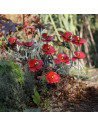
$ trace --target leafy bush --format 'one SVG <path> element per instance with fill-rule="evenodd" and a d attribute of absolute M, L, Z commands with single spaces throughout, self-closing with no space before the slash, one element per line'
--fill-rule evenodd
<path fill-rule="evenodd" d="M 55 25 L 52 17 L 50 14 L 50 18 L 54 26 L 56 32 L 58 36 L 59 40 L 61 40 L 63 45 L 61 49 L 59 47 L 59 52 L 57 53 L 55 48 L 54 47 L 55 43 L 54 39 L 55 37 L 48 34 L 48 33 L 49 32 L 45 33 L 42 31 L 46 29 L 47 24 L 43 24 L 40 20 L 39 17 L 36 17 L 37 22 L 34 21 L 34 25 L 29 25 L 26 20 L 26 24 L 24 20 L 24 24 L 22 27 L 22 32 L 25 33 L 25 37 L 21 35 L 19 36 L 24 37 L 20 41 L 18 37 L 16 37 L 12 36 L 8 38 L 7 42 L 1 46 L 2 44 L 0 46 L 1 50 L 2 48 L 1 56 L 4 51 L 8 56 L 8 59 L 1 59 L 0 64 L 0 81 L 1 79 L 0 86 L 0 95 L 1 93 L 0 99 L 2 103 L 3 101 L 5 106 L 10 108 L 11 107 L 14 109 L 22 110 L 27 107 L 26 106 L 26 102 L 27 104 L 30 100 L 30 97 L 33 98 L 33 102 L 38 106 L 40 105 L 41 99 L 36 86 L 41 84 L 42 82 L 43 89 L 47 90 L 47 88 L 46 84 L 50 84 L 58 82 L 60 79 L 60 74 L 68 74 L 70 70 L 70 68 L 74 66 L 73 64 L 76 60 L 78 64 L 78 76 L 79 78 L 80 62 L 79 64 L 80 60 L 85 58 L 85 54 L 81 51 L 75 51 L 71 57 L 70 52 L 69 50 L 69 53 L 64 51 L 64 47 L 66 47 L 66 45 L 76 45 L 77 49 L 78 49 L 81 44 L 86 42 L 86 40 L 81 38 L 79 35 L 73 35 L 70 31 L 66 31 L 63 33 L 59 31 L 55 28 Z M 47 101 L 45 101 L 44 104 L 45 107 L 48 107 L 49 105 Z M 17 62 L 17 64 L 11 60 L 13 59 L 13 60 Z M 9 32 L 4 29 L 5 33 Z M 38 80 L 38 75 L 40 78 L 39 82 Z M 15 22 L 14 24 L 14 30 L 15 28 Z M 38 81 L 36 84 L 36 80 Z M 39 85 L 38 88 L 40 88 Z M 18 26 L 17 29 L 18 31 Z M 36 36 L 37 33 L 37 38 Z M 18 58 L 18 63 L 17 61 Z"/>
<path fill-rule="evenodd" d="M 35 83 L 35 73 L 33 72 L 29 72 L 28 70 L 28 66 L 27 63 L 24 67 L 24 73 L 25 73 L 23 81 L 22 86 L 24 90 L 24 91 L 28 97 L 32 96 L 32 95 L 34 92 L 33 91 Z"/>
<path fill-rule="evenodd" d="M 0 60 L 0 102 L 5 105 L 7 112 L 9 108 L 21 110 L 26 107 L 27 97 L 21 84 L 18 83 L 18 81 L 22 81 L 23 80 L 19 77 L 21 76 L 20 73 L 20 69 L 18 65 L 15 65 L 17 64 L 11 61 L 6 61 L 5 59 L 1 59 L 3 60 Z M 16 80 L 17 79 L 19 80 Z"/>

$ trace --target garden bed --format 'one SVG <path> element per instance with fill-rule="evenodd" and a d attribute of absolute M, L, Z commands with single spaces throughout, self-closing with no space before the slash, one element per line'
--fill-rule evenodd
<path fill-rule="evenodd" d="M 98 111 L 98 87 L 94 86 L 89 86 L 89 84 L 87 84 L 81 81 L 79 83 L 77 80 L 74 76 L 64 75 L 59 76 L 61 77 L 59 82 L 55 84 L 47 84 L 48 88 L 49 88 L 48 91 L 43 91 L 45 92 L 45 96 L 41 96 L 41 99 L 42 101 L 39 107 L 39 109 L 42 109 L 42 111 L 47 112 L 94 112 Z M 35 108 L 37 108 L 36 106 L 34 107 L 33 103 L 31 101 L 31 104 L 29 104 L 29 108 L 31 108 L 32 110 L 32 105 L 34 109 Z M 43 102 L 45 101 L 45 99 L 47 103 L 46 108 Z"/>

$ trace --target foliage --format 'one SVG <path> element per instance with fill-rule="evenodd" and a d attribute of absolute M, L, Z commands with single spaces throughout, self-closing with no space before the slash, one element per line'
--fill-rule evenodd
<path fill-rule="evenodd" d="M 12 69 L 11 74 L 11 76 L 14 76 L 15 74 L 15 80 L 19 82 L 21 85 L 22 83 L 22 77 L 24 77 L 24 72 L 21 72 L 21 70 L 19 66 L 20 65 L 18 65 L 14 62 L 10 60 L 9 61 L 8 65 L 9 63 L 9 67 L 10 65 Z"/>
<path fill-rule="evenodd" d="M 0 112 L 5 112 L 6 111 L 5 108 L 4 104 L 0 102 Z"/>
<path fill-rule="evenodd" d="M 26 74 L 24 75 L 23 83 L 22 83 L 23 88 L 27 96 L 30 97 L 34 92 L 33 93 L 34 85 L 35 85 L 35 73 L 34 72 L 30 72 L 28 71 L 28 65 L 27 64 L 24 66 L 24 73 Z M 28 98 L 28 99 L 30 99 Z M 28 101 L 29 101 L 29 100 Z"/>
<path fill-rule="evenodd" d="M 14 76 L 12 74 L 13 70 L 12 72 L 12 67 L 10 65 L 7 61 L 3 59 L 4 60 L 0 60 L 0 67 L 3 69 L 0 69 L 0 73 L 1 71 L 0 76 L 0 99 L 1 103 L 3 103 L 6 108 L 9 108 L 23 110 L 21 109 L 25 107 L 26 100 L 26 96 L 23 90 L 21 85 L 17 83 L 14 79 Z"/>
<path fill-rule="evenodd" d="M 50 105 L 48 101 L 46 99 L 43 103 L 44 105 L 44 109 L 50 108 L 49 107 Z"/>
<path fill-rule="evenodd" d="M 34 95 L 32 95 L 33 100 L 36 105 L 39 106 L 41 101 L 40 96 L 37 90 L 37 87 L 34 87 Z"/>
<path fill-rule="evenodd" d="M 1 60 L 0 61 L 0 100 L 3 105 L 4 103 L 5 111 L 9 111 L 9 109 L 13 111 L 17 110 L 21 110 L 22 111 L 25 107 L 26 109 L 26 103 L 29 102 L 30 96 L 34 93 L 32 92 L 33 90 L 34 84 L 31 82 L 34 82 L 33 77 L 30 73 L 27 75 L 28 72 L 26 72 L 26 66 L 25 69 L 25 76 L 23 71 L 22 73 L 21 70 L 19 66 L 20 65 L 18 65 L 14 62 L 12 60 L 8 61 L 4 59 L 3 59 Z"/>
<path fill-rule="evenodd" d="M 7 19 L 3 17 L 0 17 L 0 23 L 2 26 L 3 27 L 0 31 L 0 32 L 4 31 L 5 32 L 4 35 L 5 37 L 7 33 L 11 31 L 14 32 L 15 32 L 17 24 L 18 25 L 23 25 L 21 24 L 14 23 L 9 19 Z"/>
<path fill-rule="evenodd" d="M 42 91 L 46 90 L 47 92 L 47 84 L 51 84 L 59 82 L 61 74 L 69 74 L 70 70 L 72 67 L 76 67 L 78 71 L 77 75 L 79 79 L 79 75 L 80 67 L 83 71 L 84 69 L 80 61 L 84 62 L 80 59 L 84 59 L 86 55 L 81 51 L 82 47 L 87 47 L 86 40 L 79 36 L 74 34 L 79 34 L 78 29 L 79 26 L 76 19 L 76 15 L 67 14 L 57 15 L 50 14 L 46 16 L 45 15 L 41 15 L 41 20 L 40 18 L 35 16 L 36 22 L 34 19 L 34 22 L 30 24 L 27 22 L 30 22 L 24 19 L 24 23 L 20 31 L 19 28 L 11 20 L 7 20 L 6 22 L 1 21 L 2 27 L 4 27 L 1 31 L 5 30 L 4 37 L 7 31 L 9 31 L 12 36 L 9 38 L 4 38 L 7 40 L 4 45 L 5 46 L 5 50 L 0 52 L 0 78 L 1 82 L 0 87 L 1 93 L 1 97 L 0 99 L 5 102 L 5 106 L 12 107 L 15 109 L 23 110 L 24 108 L 28 110 L 27 106 L 26 105 L 30 100 L 32 98 L 34 103 L 38 106 L 40 106 L 41 99 L 40 95 L 38 91 L 44 92 Z M 44 107 L 48 109 L 49 105 L 48 101 L 44 101 Z M 7 54 L 8 58 L 3 58 L 2 54 L 5 52 Z M 88 20 L 86 16 L 82 16 L 84 17 L 88 24 L 89 26 Z M 14 107 L 11 105 L 15 103 Z M 45 25 L 43 22 L 45 19 Z M 93 44 L 95 48 L 94 42 L 93 40 Z M 16 28 L 18 30 L 15 32 Z M 82 46 L 82 43 L 84 43 L 84 45 Z M 43 86 L 43 90 L 41 89 Z M 95 50 L 96 52 L 96 47 Z"/>

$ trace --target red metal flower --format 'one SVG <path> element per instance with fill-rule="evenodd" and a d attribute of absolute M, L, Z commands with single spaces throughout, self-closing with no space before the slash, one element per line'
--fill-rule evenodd
<path fill-rule="evenodd" d="M 30 47 L 34 44 L 34 41 L 33 40 L 29 42 L 22 42 L 25 46 Z"/>
<path fill-rule="evenodd" d="M 42 49 L 43 52 L 49 55 L 51 55 L 51 53 L 54 53 L 55 49 L 53 46 L 47 44 L 43 44 Z"/>
<path fill-rule="evenodd" d="M 81 45 L 82 43 L 86 42 L 86 40 L 79 37 L 81 36 L 78 35 L 74 35 L 72 38 L 72 43 L 77 45 Z"/>
<path fill-rule="evenodd" d="M 46 76 L 46 80 L 51 84 L 59 81 L 60 77 L 59 76 L 56 72 L 52 71 L 51 71 L 47 73 Z"/>
<path fill-rule="evenodd" d="M 54 63 L 59 64 L 60 64 L 60 60 L 58 59 L 54 59 Z"/>
<path fill-rule="evenodd" d="M 70 41 L 72 33 L 67 31 L 68 32 L 66 32 L 62 34 L 60 32 L 60 34 L 63 38 L 65 41 Z"/>
<path fill-rule="evenodd" d="M 75 56 L 72 57 L 72 61 L 75 61 L 77 59 L 83 59 L 87 56 L 81 51 L 76 51 L 74 52 Z"/>
<path fill-rule="evenodd" d="M 40 39 L 44 42 L 48 42 L 52 40 L 53 38 L 53 36 L 48 36 L 47 33 L 43 33 L 42 35 L 42 39 Z"/>
<path fill-rule="evenodd" d="M 15 37 L 10 37 L 9 39 L 8 37 L 8 42 L 11 46 L 12 45 L 16 44 L 17 40 L 17 38 Z"/>
<path fill-rule="evenodd" d="M 57 59 L 58 57 L 60 61 L 61 62 L 69 63 L 69 58 L 66 54 L 62 53 L 61 53 L 57 55 Z"/>
<path fill-rule="evenodd" d="M 42 68 L 43 63 L 42 60 L 37 59 L 33 58 L 34 59 L 30 59 L 29 63 L 28 61 L 29 67 L 32 71 L 37 71 L 41 68 Z"/>
<path fill-rule="evenodd" d="M 36 29 L 34 25 L 25 25 L 23 28 L 26 34 L 26 35 L 31 34 L 33 34 L 33 31 Z"/>

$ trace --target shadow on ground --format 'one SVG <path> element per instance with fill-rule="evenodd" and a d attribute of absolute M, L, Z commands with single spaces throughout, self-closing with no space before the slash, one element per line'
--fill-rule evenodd
<path fill-rule="evenodd" d="M 88 87 L 84 90 L 86 91 L 85 95 L 83 95 L 83 99 L 77 99 L 74 101 L 67 101 L 67 111 L 74 112 L 98 112 L 98 88 L 95 88 L 93 85 L 92 87 Z"/>

